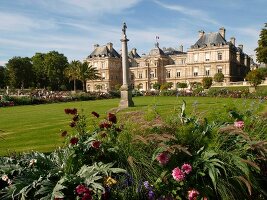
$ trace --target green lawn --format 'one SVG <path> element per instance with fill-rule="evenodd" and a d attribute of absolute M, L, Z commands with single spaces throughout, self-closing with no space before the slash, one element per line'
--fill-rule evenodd
<path fill-rule="evenodd" d="M 119 103 L 119 99 L 108 99 L 110 100 L 87 101 L 51 104 L 28 106 L 21 106 L 4 108 L 0 108 L 0 139 L 2 142 L 0 146 L 0 155 L 5 155 L 9 153 L 36 150 L 46 152 L 50 151 L 59 146 L 64 144 L 64 139 L 60 137 L 60 130 L 69 129 L 68 125 L 71 118 L 64 113 L 64 108 L 76 108 L 79 110 L 83 109 L 84 114 L 88 117 L 88 123 L 92 125 L 95 119 L 91 115 L 91 111 L 97 111 L 103 119 L 106 112 L 116 107 Z M 124 110 L 119 112 L 118 117 L 121 122 L 120 115 L 123 112 L 139 110 L 147 111 L 153 108 L 165 119 L 176 111 L 181 106 L 183 98 L 187 103 L 187 112 L 197 112 L 199 116 L 204 116 L 210 119 L 226 115 L 226 108 L 235 106 L 241 109 L 251 106 L 254 107 L 260 105 L 258 100 L 231 99 L 223 98 L 193 97 L 136 97 L 134 99 L 135 107 Z M 266 109 L 266 102 L 265 105 L 261 105 L 260 110 Z"/>

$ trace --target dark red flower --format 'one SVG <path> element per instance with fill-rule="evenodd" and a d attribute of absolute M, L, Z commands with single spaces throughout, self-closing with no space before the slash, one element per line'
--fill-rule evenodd
<path fill-rule="evenodd" d="M 99 149 L 99 148 L 101 144 L 101 142 L 99 141 L 93 141 L 91 145 L 94 149 Z"/>
<path fill-rule="evenodd" d="M 108 114 L 108 121 L 109 121 L 115 124 L 117 123 L 117 119 L 115 114 L 109 113 Z"/>
<path fill-rule="evenodd" d="M 77 114 L 77 109 L 75 108 L 73 109 L 72 109 L 70 114 L 75 115 Z"/>
<path fill-rule="evenodd" d="M 65 137 L 67 135 L 67 131 L 63 131 L 61 134 L 62 137 Z"/>
<path fill-rule="evenodd" d="M 99 123 L 99 127 L 102 129 L 107 128 L 105 129 L 111 128 L 112 124 L 111 124 L 107 122 L 102 122 L 100 125 Z"/>
<path fill-rule="evenodd" d="M 76 189 L 76 193 L 80 195 L 87 191 L 88 189 L 88 188 L 81 184 L 77 186 Z"/>
<path fill-rule="evenodd" d="M 77 114 L 77 109 L 76 108 L 70 109 L 68 108 L 64 110 L 66 114 L 70 114 L 75 115 Z"/>
<path fill-rule="evenodd" d="M 76 122 L 72 121 L 71 123 L 70 121 L 70 127 L 72 127 L 72 128 L 76 126 Z"/>
<path fill-rule="evenodd" d="M 65 110 L 64 108 L 65 114 L 70 114 L 71 110 L 72 109 L 67 108 Z"/>
<path fill-rule="evenodd" d="M 97 118 L 99 118 L 100 115 L 94 111 L 90 114 L 92 114 Z"/>
<path fill-rule="evenodd" d="M 79 120 L 79 115 L 77 113 L 73 118 L 74 123 L 75 122 Z"/>
<path fill-rule="evenodd" d="M 88 193 L 84 193 L 83 198 L 82 196 L 82 200 L 92 200 L 92 197 L 90 192 Z"/>
<path fill-rule="evenodd" d="M 76 145 L 77 144 L 79 139 L 77 137 L 73 137 L 70 139 L 70 143 L 73 145 Z"/>

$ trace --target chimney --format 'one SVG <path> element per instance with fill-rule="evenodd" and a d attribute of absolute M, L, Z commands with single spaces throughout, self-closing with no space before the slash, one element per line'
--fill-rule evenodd
<path fill-rule="evenodd" d="M 199 38 L 200 38 L 206 33 L 202 30 L 200 30 L 199 33 Z"/>
<path fill-rule="evenodd" d="M 231 37 L 230 40 L 230 41 L 235 47 L 235 39 L 236 41 L 235 37 Z"/>
<path fill-rule="evenodd" d="M 95 50 L 98 46 L 99 48 L 99 44 L 94 44 L 93 47 Z"/>
<path fill-rule="evenodd" d="M 179 47 L 179 51 L 182 52 L 183 52 L 183 45 L 180 45 Z"/>
<path fill-rule="evenodd" d="M 219 29 L 219 32 L 224 39 L 225 39 L 225 35 L 226 29 L 223 27 Z"/>
<path fill-rule="evenodd" d="M 132 50 L 133 55 L 136 55 L 137 50 L 138 49 L 134 48 Z"/>
<path fill-rule="evenodd" d="M 243 52 L 243 45 L 241 44 L 237 46 L 240 48 Z"/>
<path fill-rule="evenodd" d="M 109 50 L 112 51 L 113 47 L 113 45 L 110 41 L 109 43 L 106 44 L 108 45 L 106 45 Z"/>

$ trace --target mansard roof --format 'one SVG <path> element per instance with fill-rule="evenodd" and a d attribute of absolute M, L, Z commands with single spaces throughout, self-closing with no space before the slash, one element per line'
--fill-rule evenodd
<path fill-rule="evenodd" d="M 228 43 L 227 42 L 222 36 L 220 33 L 208 33 L 203 35 L 199 38 L 199 39 L 192 47 L 192 48 L 196 48 L 208 46 L 213 46 L 222 45 L 220 44 L 224 45 Z"/>
<path fill-rule="evenodd" d="M 165 55 L 174 55 L 187 54 L 184 52 L 180 51 L 170 47 L 168 48 L 163 48 L 163 51 Z"/>
<path fill-rule="evenodd" d="M 94 51 L 88 56 L 88 58 L 97 57 L 114 57 L 119 58 L 121 57 L 119 53 L 112 47 L 111 50 L 105 45 L 103 46 L 99 46 L 95 47 Z"/>

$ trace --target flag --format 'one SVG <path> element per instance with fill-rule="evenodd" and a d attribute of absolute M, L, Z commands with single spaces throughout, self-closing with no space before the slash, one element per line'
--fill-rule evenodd
<path fill-rule="evenodd" d="M 156 36 L 156 39 L 159 39 L 159 36 Z"/>

